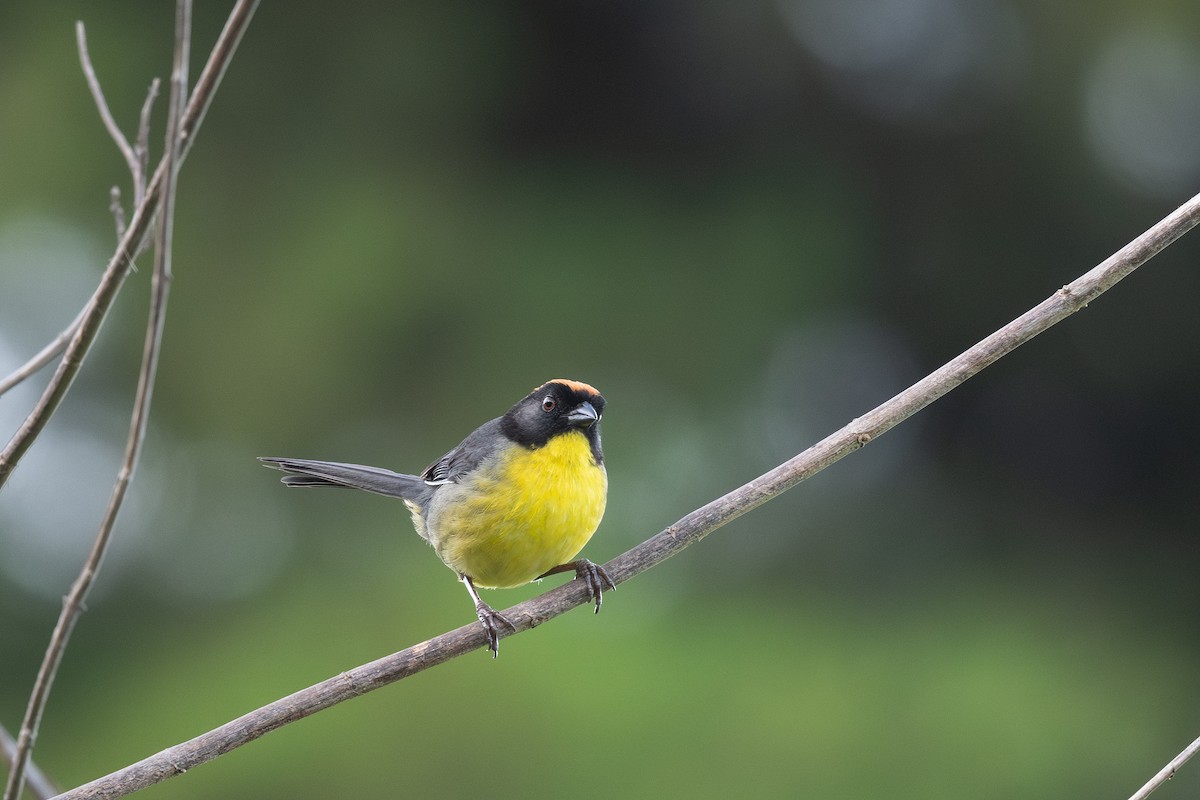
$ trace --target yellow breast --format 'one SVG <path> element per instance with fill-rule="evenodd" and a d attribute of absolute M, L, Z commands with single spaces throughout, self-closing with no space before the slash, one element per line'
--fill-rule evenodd
<path fill-rule="evenodd" d="M 491 469 L 482 469 L 458 486 L 445 486 L 445 502 L 425 520 L 430 540 L 445 563 L 458 572 L 470 576 L 478 586 L 493 588 L 513 587 L 528 583 L 552 567 L 571 561 L 584 547 L 600 523 L 606 504 L 607 477 L 603 466 L 594 462 L 584 433 L 573 431 L 556 436 L 540 448 L 511 447 Z"/>

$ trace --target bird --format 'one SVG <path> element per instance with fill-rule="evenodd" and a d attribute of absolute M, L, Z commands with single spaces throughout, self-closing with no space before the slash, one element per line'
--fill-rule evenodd
<path fill-rule="evenodd" d="M 585 584 L 598 614 L 604 590 L 616 587 L 605 568 L 578 556 L 601 522 L 607 501 L 607 476 L 601 445 L 600 424 L 606 402 L 600 392 L 585 382 L 556 378 L 537 387 L 502 415 L 480 425 L 457 446 L 415 476 L 372 466 L 304 459 L 260 457 L 262 464 L 289 473 L 280 480 L 289 487 L 346 487 L 401 499 L 408 508 L 417 532 L 466 587 L 486 636 L 488 650 L 495 659 L 503 628 L 516 632 L 516 625 L 481 599 L 478 588 L 513 588 L 556 573 L 571 571 Z"/>

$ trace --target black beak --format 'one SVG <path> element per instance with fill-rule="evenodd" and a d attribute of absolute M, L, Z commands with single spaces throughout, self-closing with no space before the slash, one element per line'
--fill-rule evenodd
<path fill-rule="evenodd" d="M 590 402 L 585 401 L 577 406 L 568 414 L 566 418 L 572 425 L 586 429 L 590 427 L 599 420 L 599 415 L 593 406 Z"/>

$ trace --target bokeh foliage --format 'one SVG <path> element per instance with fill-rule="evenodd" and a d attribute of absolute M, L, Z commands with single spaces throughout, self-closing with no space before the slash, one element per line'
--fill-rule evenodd
<path fill-rule="evenodd" d="M 287 693 L 471 619 L 466 595 L 413 534 L 397 503 L 348 493 L 285 493 L 254 455 L 312 456 L 418 470 L 541 380 L 566 375 L 594 382 L 610 399 L 604 434 L 612 485 L 608 516 L 586 553 L 605 560 L 866 411 L 1099 261 L 1200 188 L 1200 6 L 1010 0 L 781 0 L 771 2 L 413 3 L 263 3 L 181 174 L 175 279 L 148 451 L 89 611 L 80 623 L 44 723 L 36 758 L 65 787 L 106 773 Z M 506 643 L 494 664 L 481 652 L 287 728 L 148 793 L 147 797 L 506 796 L 1109 797 L 1127 795 L 1200 731 L 1197 714 L 1200 433 L 1191 420 L 1198 401 L 1197 242 L 1187 237 L 1108 295 L 866 449 L 613 594 L 598 617 L 580 611 Z M 72 22 L 86 21 L 94 61 L 118 118 L 132 127 L 148 81 L 169 68 L 170 4 L 9 1 L 0 10 L 0 366 L 6 374 L 68 322 L 92 287 L 113 243 L 106 188 L 126 178 L 78 73 Z M 131 278 L 68 402 L 0 498 L 0 721 L 15 729 L 62 594 L 85 554 L 116 468 L 134 382 L 148 281 L 146 268 Z M 45 376 L 0 400 L 5 436 L 26 412 Z M 223 22 L 225 3 L 197 8 L 197 63 Z M 1193 767 L 1157 795 L 1184 798 L 1200 786 Z M 492 593 L 502 607 L 539 589 Z"/>

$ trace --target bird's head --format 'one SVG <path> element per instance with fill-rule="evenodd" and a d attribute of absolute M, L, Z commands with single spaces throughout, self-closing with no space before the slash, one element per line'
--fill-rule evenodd
<path fill-rule="evenodd" d="M 504 434 L 517 443 L 531 447 L 540 447 L 555 436 L 574 431 L 581 431 L 591 443 L 596 462 L 601 463 L 599 427 L 606 400 L 596 389 L 588 384 L 568 379 L 555 379 L 539 386 L 512 407 L 500 420 Z"/>

